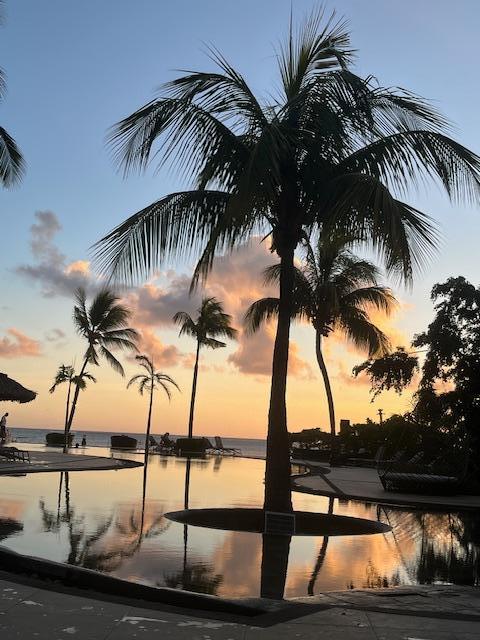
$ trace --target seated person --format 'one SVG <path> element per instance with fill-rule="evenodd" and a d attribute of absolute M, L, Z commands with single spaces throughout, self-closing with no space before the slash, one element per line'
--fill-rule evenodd
<path fill-rule="evenodd" d="M 173 440 L 171 440 L 169 436 L 170 436 L 169 432 L 166 432 L 165 434 L 161 436 L 160 442 L 160 446 L 166 448 L 172 448 L 175 444 Z"/>

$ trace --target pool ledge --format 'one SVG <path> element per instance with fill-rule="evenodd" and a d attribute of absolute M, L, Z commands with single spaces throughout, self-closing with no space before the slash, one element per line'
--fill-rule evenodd
<path fill-rule="evenodd" d="M 480 496 L 476 495 L 448 495 L 450 496 L 414 494 L 385 491 L 379 479 L 376 469 L 361 467 L 330 467 L 326 476 L 323 468 L 305 461 L 295 461 L 295 463 L 307 466 L 310 470 L 305 474 L 292 476 L 292 489 L 299 492 L 365 502 L 441 510 L 457 509 L 462 510 L 476 510 L 480 508 Z"/>
<path fill-rule="evenodd" d="M 59 451 L 30 451 L 30 463 L 8 461 L 0 456 L 0 476 L 15 476 L 36 473 L 74 471 L 109 470 L 143 466 L 143 463 L 130 460 L 111 457 L 111 458 L 81 454 L 65 454 Z"/>

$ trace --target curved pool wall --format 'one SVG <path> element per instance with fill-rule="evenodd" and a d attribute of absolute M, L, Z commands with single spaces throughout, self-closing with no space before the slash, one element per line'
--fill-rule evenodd
<path fill-rule="evenodd" d="M 378 520 L 392 527 L 392 532 L 377 535 L 297 537 L 272 544 L 261 534 L 207 529 L 169 521 L 164 514 L 186 508 L 225 507 L 253 508 L 262 506 L 264 461 L 223 457 L 188 461 L 179 458 L 154 456 L 150 459 L 146 474 L 142 467 L 117 471 L 49 473 L 20 477 L 0 478 L 0 518 L 12 525 L 3 529 L 1 546 L 18 553 L 100 572 L 109 576 L 148 586 L 172 588 L 229 598 L 256 597 L 269 591 L 272 597 L 293 597 L 354 587 L 369 587 L 438 582 L 477 584 L 479 574 L 480 524 L 474 513 L 439 513 L 351 502 L 305 494 L 293 493 L 294 509 Z M 110 455 L 110 451 L 95 449 L 95 454 Z M 141 462 L 142 456 L 127 454 Z"/>

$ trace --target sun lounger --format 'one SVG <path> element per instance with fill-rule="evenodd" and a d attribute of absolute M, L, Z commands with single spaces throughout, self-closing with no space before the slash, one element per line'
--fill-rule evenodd
<path fill-rule="evenodd" d="M 241 453 L 240 449 L 229 447 L 225 447 L 222 440 L 220 436 L 215 436 L 214 441 L 215 439 L 215 445 L 210 448 L 213 453 L 221 455 L 223 454 L 230 455 L 240 455 Z"/>
<path fill-rule="evenodd" d="M 399 461 L 377 467 L 378 474 L 385 491 L 391 491 L 421 494 L 434 494 L 451 495 L 457 492 L 461 484 L 461 480 L 458 474 L 453 471 L 451 466 L 439 458 L 428 464 L 421 462 L 424 457 L 423 452 L 419 452 L 407 461 Z"/>
<path fill-rule="evenodd" d="M 30 463 L 30 457 L 29 452 L 24 450 L 20 450 L 15 447 L 0 447 L 0 456 L 10 461 L 17 462 L 26 462 Z"/>

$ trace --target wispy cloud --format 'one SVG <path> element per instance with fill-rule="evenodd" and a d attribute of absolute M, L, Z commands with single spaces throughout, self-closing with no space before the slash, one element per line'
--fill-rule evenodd
<path fill-rule="evenodd" d="M 33 261 L 29 264 L 23 264 L 16 267 L 15 272 L 31 282 L 40 286 L 42 296 L 49 298 L 59 296 L 71 297 L 73 292 L 80 286 L 90 289 L 99 287 L 97 281 L 90 272 L 88 261 L 78 260 L 70 263 L 67 258 L 58 248 L 55 242 L 56 235 L 61 231 L 62 227 L 56 214 L 50 211 L 37 211 L 35 215 L 35 221 L 30 228 L 30 245 Z"/>

